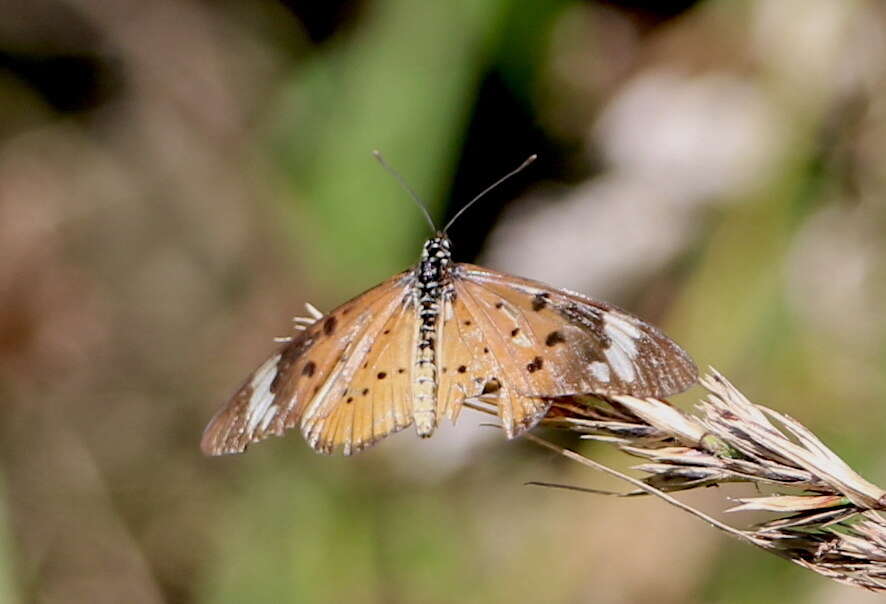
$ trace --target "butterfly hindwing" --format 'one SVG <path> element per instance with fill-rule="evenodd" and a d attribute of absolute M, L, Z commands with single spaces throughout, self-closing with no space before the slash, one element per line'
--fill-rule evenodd
<path fill-rule="evenodd" d="M 328 396 L 306 410 L 301 421 L 301 429 L 306 440 L 317 452 L 330 453 L 340 446 L 346 455 L 366 448 L 379 440 L 412 424 L 411 383 L 412 358 L 414 347 L 414 310 L 411 299 L 407 296 L 392 313 L 373 322 L 369 329 L 374 337 L 363 339 L 359 345 L 366 348 L 354 357 L 361 361 L 352 371 L 348 380 L 340 379 Z"/>
<path fill-rule="evenodd" d="M 336 445 L 349 447 L 355 437 L 360 439 L 368 435 L 365 428 L 352 432 L 356 418 L 363 422 L 367 400 L 349 406 L 341 396 L 371 354 L 375 341 L 384 330 L 383 324 L 402 311 L 408 300 L 410 273 L 406 272 L 395 276 L 325 315 L 296 335 L 255 371 L 224 407 L 214 416 L 204 432 L 201 447 L 208 454 L 240 453 L 251 443 L 299 425 L 314 448 L 327 453 Z M 314 431 L 318 420 L 325 423 L 321 429 Z M 395 421 L 391 426 L 392 430 L 404 427 Z M 373 437 L 381 437 L 372 428 L 368 434 Z M 408 406 L 408 397 L 402 403 Z"/>
<path fill-rule="evenodd" d="M 515 357 L 508 343 L 509 334 L 501 332 L 488 316 L 482 306 L 457 279 L 454 284 L 454 297 L 444 305 L 446 310 L 441 337 L 441 351 L 438 405 L 438 416 L 456 420 L 463 400 L 485 394 L 496 403 L 502 424 L 508 436 L 512 437 L 535 424 L 544 414 L 549 405 L 547 401 L 526 394 L 540 391 L 532 373 L 527 371 L 521 360 Z"/>

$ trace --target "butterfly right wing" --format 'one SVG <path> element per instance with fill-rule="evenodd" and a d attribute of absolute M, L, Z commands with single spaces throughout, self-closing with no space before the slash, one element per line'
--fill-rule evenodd
<path fill-rule="evenodd" d="M 411 303 L 412 271 L 405 271 L 337 308 L 300 332 L 254 372 L 230 400 L 211 420 L 204 432 L 200 447 L 207 455 L 216 455 L 242 452 L 252 443 L 299 425 L 312 448 L 328 454 L 336 445 L 343 445 L 347 453 L 351 447 L 363 446 L 407 425 L 400 414 L 376 425 L 371 420 L 371 398 L 356 399 L 350 404 L 342 393 L 351 386 L 352 377 L 376 364 L 368 361 L 377 339 L 386 336 L 385 329 L 392 329 L 409 315 L 406 309 Z M 410 331 L 399 326 L 397 332 Z"/>
<path fill-rule="evenodd" d="M 697 369 L 689 356 L 674 342 L 655 327 L 614 306 L 537 282 L 467 264 L 458 264 L 454 272 L 454 297 L 447 305 L 443 342 L 441 390 L 437 415 L 455 418 L 464 399 L 480 395 L 490 382 L 496 384 L 495 395 L 503 427 L 510 438 L 538 423 L 554 397 L 591 393 L 607 396 L 667 397 L 685 390 L 697 380 Z"/>
<path fill-rule="evenodd" d="M 698 375 L 696 365 L 683 349 L 656 327 L 617 307 L 570 291 L 557 289 L 542 283 L 467 264 L 459 264 L 457 270 L 459 288 L 480 314 L 488 317 L 487 331 L 509 332 L 508 349 L 516 364 L 524 364 L 538 386 L 531 392 L 552 396 L 593 393 L 609 396 L 624 395 L 662 398 L 682 392 L 695 383 Z"/>

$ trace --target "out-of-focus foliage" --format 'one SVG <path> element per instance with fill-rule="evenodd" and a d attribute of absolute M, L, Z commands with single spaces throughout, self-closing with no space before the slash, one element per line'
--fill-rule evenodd
<path fill-rule="evenodd" d="M 714 364 L 755 400 L 797 417 L 875 483 L 884 484 L 886 231 L 886 10 L 880 1 L 781 0 L 652 2 L 339 0 L 334 2 L 37 0 L 0 5 L 0 383 L 0 601 L 78 602 L 616 602 L 875 601 L 727 540 L 651 500 L 613 500 L 523 487 L 527 479 L 613 486 L 522 442 L 508 443 L 470 414 L 424 443 L 407 431 L 352 459 L 311 455 L 297 434 L 265 443 L 239 458 L 203 459 L 197 446 L 203 424 L 309 301 L 325 310 L 413 261 L 428 228 L 397 183 L 374 163 L 369 152 L 377 147 L 425 198 L 438 222 L 533 151 L 540 162 L 471 210 L 451 231 L 459 257 L 607 299 L 660 323 L 703 365 Z M 612 463 L 611 452 L 585 450 Z M 704 508 L 705 493 L 687 496 Z"/>
<path fill-rule="evenodd" d="M 13 604 L 19 601 L 14 574 L 16 568 L 13 556 L 13 549 L 11 539 L 8 528 L 8 520 L 5 507 L 0 508 L 0 537 L 0 601 L 7 602 Z M 5 489 L 0 491 L 4 504 L 6 499 L 6 494 Z"/>

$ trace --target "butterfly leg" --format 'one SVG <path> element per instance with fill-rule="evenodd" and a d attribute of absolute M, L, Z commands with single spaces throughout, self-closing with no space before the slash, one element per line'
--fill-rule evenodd
<path fill-rule="evenodd" d="M 315 323 L 324 316 L 318 309 L 309 303 L 305 303 L 305 307 L 310 316 L 308 317 L 294 317 L 293 321 L 295 324 L 295 329 L 299 330 L 303 330 Z"/>

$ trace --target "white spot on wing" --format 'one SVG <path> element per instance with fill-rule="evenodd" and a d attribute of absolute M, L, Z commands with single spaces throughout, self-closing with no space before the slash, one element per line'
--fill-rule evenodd
<path fill-rule="evenodd" d="M 260 425 L 261 430 L 264 431 L 267 429 L 279 409 L 278 405 L 271 405 L 265 413 Z"/>
<path fill-rule="evenodd" d="M 630 356 L 617 344 L 613 340 L 613 345 L 605 349 L 604 352 L 608 362 L 620 379 L 625 382 L 634 382 L 636 375 L 634 366 Z"/>
<path fill-rule="evenodd" d="M 642 332 L 627 318 L 610 311 L 604 313 L 603 318 L 605 334 L 612 340 L 614 344 L 621 348 L 628 357 L 632 359 L 637 356 L 637 340 L 642 337 Z"/>
<path fill-rule="evenodd" d="M 589 365 L 589 369 L 594 378 L 600 382 L 607 383 L 610 381 L 610 369 L 608 365 L 598 361 L 594 361 Z"/>
<path fill-rule="evenodd" d="M 312 426 L 312 430 L 307 436 L 306 434 L 306 439 L 310 447 L 316 449 L 324 423 L 324 420 L 319 420 Z"/>
<path fill-rule="evenodd" d="M 504 300 L 499 300 L 502 304 L 500 310 L 505 314 L 515 323 L 517 323 L 520 317 L 519 313 L 513 308 L 510 303 Z"/>
<path fill-rule="evenodd" d="M 633 382 L 636 378 L 636 372 L 634 362 L 638 354 L 638 342 L 643 335 L 640 329 L 634 324 L 630 318 L 613 311 L 603 313 L 604 333 L 610 340 L 610 346 L 604 350 L 607 359 L 618 377 L 625 382 Z"/>
<path fill-rule="evenodd" d="M 255 373 L 250 383 L 252 392 L 246 409 L 247 421 L 246 431 L 252 434 L 258 426 L 264 422 L 270 422 L 265 417 L 274 400 L 274 396 L 269 389 L 276 374 L 276 367 L 282 355 L 277 354 L 265 362 Z"/>
<path fill-rule="evenodd" d="M 518 345 L 525 348 L 528 348 L 533 346 L 532 342 L 522 330 L 513 337 L 513 341 Z"/>

